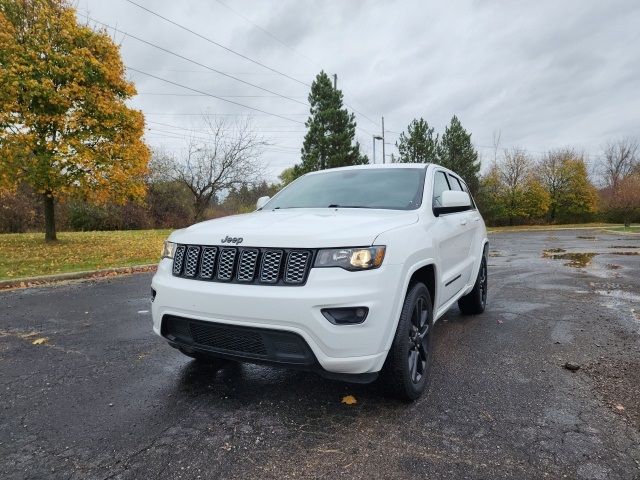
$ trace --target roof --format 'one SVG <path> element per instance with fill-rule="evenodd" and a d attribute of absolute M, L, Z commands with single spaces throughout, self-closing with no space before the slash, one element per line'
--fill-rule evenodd
<path fill-rule="evenodd" d="M 425 168 L 431 164 L 427 163 L 388 163 L 386 164 L 375 164 L 355 165 L 351 166 L 339 167 L 328 169 L 310 172 L 306 175 L 316 174 L 329 171 L 347 170 L 370 169 L 392 169 L 421 168 Z"/>

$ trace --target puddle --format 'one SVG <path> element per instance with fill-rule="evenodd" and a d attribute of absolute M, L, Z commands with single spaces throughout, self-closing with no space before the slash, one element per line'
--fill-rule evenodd
<path fill-rule="evenodd" d="M 578 236 L 575 238 L 580 239 L 594 240 L 598 237 L 592 236 Z"/>
<path fill-rule="evenodd" d="M 592 259 L 598 253 L 590 252 L 557 253 L 565 251 L 562 249 L 550 249 L 543 251 L 543 258 L 550 258 L 556 260 L 570 260 L 564 265 L 576 268 L 583 268 L 589 265 Z"/>
<path fill-rule="evenodd" d="M 609 270 L 616 270 L 622 268 L 620 265 L 612 264 L 606 264 L 605 267 Z"/>
<path fill-rule="evenodd" d="M 550 248 L 552 249 L 547 249 L 543 250 L 543 256 L 551 256 L 547 254 L 553 254 L 565 252 L 566 250 L 562 248 Z"/>
<path fill-rule="evenodd" d="M 640 252 L 634 251 L 630 252 L 610 252 L 606 254 L 612 255 L 616 255 L 635 256 L 640 255 Z"/>
<path fill-rule="evenodd" d="M 614 249 L 636 249 L 640 248 L 640 246 L 621 245 L 621 246 L 612 245 L 607 248 Z"/>

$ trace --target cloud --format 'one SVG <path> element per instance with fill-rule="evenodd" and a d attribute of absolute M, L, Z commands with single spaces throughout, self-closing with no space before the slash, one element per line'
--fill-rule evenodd
<path fill-rule="evenodd" d="M 384 115 L 390 144 L 414 117 L 423 117 L 441 132 L 453 114 L 457 114 L 483 153 L 492 142 L 492 133 L 501 130 L 503 147 L 518 145 L 535 152 L 567 145 L 579 147 L 596 156 L 605 140 L 640 133 L 640 98 L 637 94 L 637 80 L 640 76 L 640 8 L 636 1 L 586 2 L 579 0 L 526 2 L 482 1 L 448 2 L 398 1 L 364 2 L 283 0 L 276 2 L 238 1 L 227 5 L 252 21 L 248 22 L 218 2 L 181 2 L 139 0 L 143 5 L 218 42 L 309 84 L 321 68 L 338 75 L 338 85 L 344 90 L 346 104 L 375 121 L 358 116 L 358 140 L 371 156 L 371 134 L 379 132 L 379 117 Z M 93 17 L 222 71 L 304 102 L 308 88 L 221 49 L 124 1 L 79 0 L 79 11 L 89 10 Z M 128 65 L 183 84 L 303 122 L 308 108 L 234 81 L 117 34 L 122 41 L 122 56 Z M 250 110 L 204 96 L 154 95 L 160 93 L 193 93 L 138 74 L 132 74 L 140 94 L 132 104 L 147 113 L 147 121 L 197 129 L 203 125 L 198 113 L 206 112 L 228 117 L 250 114 Z M 264 154 L 272 177 L 297 161 L 304 131 L 300 124 L 253 112 L 254 127 L 275 146 Z M 164 127 L 174 135 L 149 132 L 149 143 L 178 151 L 186 131 Z M 260 25 L 287 45 L 283 45 L 253 24 Z"/>

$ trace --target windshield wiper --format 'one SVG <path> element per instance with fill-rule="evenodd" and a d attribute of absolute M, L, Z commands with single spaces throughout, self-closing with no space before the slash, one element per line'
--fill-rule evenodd
<path fill-rule="evenodd" d="M 343 205 L 335 204 L 331 204 L 326 208 L 371 208 L 366 206 L 350 205 Z"/>

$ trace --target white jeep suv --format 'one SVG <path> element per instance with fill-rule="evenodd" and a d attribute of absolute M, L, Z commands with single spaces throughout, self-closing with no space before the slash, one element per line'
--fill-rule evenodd
<path fill-rule="evenodd" d="M 380 375 L 396 394 L 406 399 L 416 399 L 427 386 L 433 351 L 432 325 L 456 302 L 464 314 L 478 314 L 485 310 L 487 286 L 487 234 L 483 220 L 459 175 L 435 164 L 396 164 L 347 167 L 309 173 L 294 181 L 272 198 L 260 198 L 256 212 L 206 221 L 172 233 L 164 246 L 162 259 L 152 282 L 153 330 L 185 354 L 203 361 L 233 360 L 262 363 L 316 371 L 325 377 L 365 383 L 372 381 Z"/>

